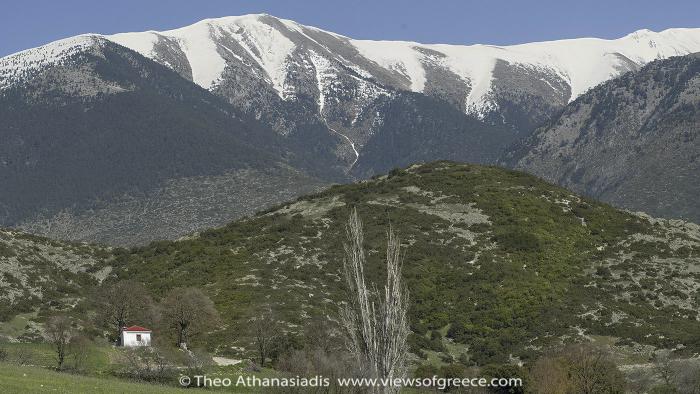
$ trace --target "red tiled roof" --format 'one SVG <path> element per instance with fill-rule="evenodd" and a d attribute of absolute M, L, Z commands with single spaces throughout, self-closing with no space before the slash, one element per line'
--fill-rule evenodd
<path fill-rule="evenodd" d="M 129 326 L 131 327 L 126 327 L 122 328 L 122 331 L 133 332 L 150 332 L 152 331 L 148 329 L 140 326 Z"/>

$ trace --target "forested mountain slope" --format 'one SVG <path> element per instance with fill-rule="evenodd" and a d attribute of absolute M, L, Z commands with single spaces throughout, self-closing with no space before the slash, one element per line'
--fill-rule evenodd
<path fill-rule="evenodd" d="M 314 168 L 322 168 L 323 176 L 332 173 L 333 157 L 320 151 L 312 155 L 314 144 L 309 144 L 303 154 L 285 145 L 278 135 L 255 121 L 235 116 L 227 102 L 181 77 L 174 72 L 128 49 L 96 36 L 84 36 L 66 43 L 52 44 L 2 61 L 19 63 L 31 61 L 39 66 L 28 69 L 11 84 L 0 91 L 0 183 L 0 225 L 19 226 L 33 232 L 62 238 L 130 244 L 186 234 L 200 228 L 221 224 L 266 205 L 312 190 L 323 183 L 294 166 L 307 167 L 304 163 L 311 155 Z"/>
<path fill-rule="evenodd" d="M 655 61 L 641 69 L 605 83 L 591 90 L 566 107 L 561 113 L 522 144 L 510 159 L 512 165 L 573 190 L 615 205 L 637 211 L 644 211 L 656 216 L 680 218 L 700 223 L 700 204 L 697 197 L 700 192 L 700 54 Z"/>

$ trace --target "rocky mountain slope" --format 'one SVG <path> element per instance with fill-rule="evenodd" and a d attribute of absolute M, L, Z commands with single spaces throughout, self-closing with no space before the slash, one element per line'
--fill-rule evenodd
<path fill-rule="evenodd" d="M 349 139 L 359 151 L 373 131 L 364 124 L 357 124 L 359 117 L 368 117 L 372 103 L 381 98 L 391 97 L 396 91 L 414 91 L 444 101 L 462 112 L 498 123 L 504 123 L 521 132 L 528 132 L 562 107 L 592 87 L 656 59 L 682 55 L 700 51 L 700 29 L 671 29 L 661 32 L 641 30 L 616 40 L 585 38 L 506 46 L 484 45 L 461 46 L 404 42 L 358 40 L 265 14 L 208 19 L 176 30 L 116 34 L 105 38 L 130 48 L 172 69 L 185 78 L 228 99 L 239 110 L 256 116 L 282 134 L 297 135 L 326 124 Z M 29 50 L 19 62 L 13 61 L 0 66 L 0 87 L 35 67 L 35 56 Z M 355 160 L 351 146 L 347 143 L 345 159 L 351 163 Z"/>
<path fill-rule="evenodd" d="M 576 191 L 625 208 L 646 212 L 658 216 L 682 218 L 700 223 L 700 206 L 697 197 L 700 192 L 700 56 L 695 54 L 653 62 L 638 71 L 600 85 L 582 96 L 565 108 L 563 112 L 521 145 L 511 158 L 514 166 Z"/>
<path fill-rule="evenodd" d="M 301 330 L 313 319 L 335 314 L 344 296 L 342 274 L 344 226 L 351 208 L 356 207 L 363 219 L 368 257 L 368 274 L 374 281 L 381 280 L 387 226 L 392 225 L 401 237 L 405 250 L 404 274 L 411 294 L 410 322 L 416 335 L 440 328 L 454 344 L 479 365 L 516 358 L 526 360 L 552 343 L 595 335 L 608 335 L 633 350 L 635 343 L 664 348 L 678 348 L 690 354 L 700 351 L 698 337 L 700 229 L 697 225 L 630 214 L 583 197 L 529 175 L 491 167 L 438 162 L 408 168 L 356 184 L 333 187 L 321 193 L 305 197 L 189 239 L 173 242 L 156 242 L 149 246 L 116 253 L 114 276 L 142 280 L 158 295 L 175 286 L 198 286 L 206 290 L 220 310 L 226 326 L 208 336 L 209 344 L 221 353 L 234 355 L 236 346 L 247 346 L 246 323 L 263 307 L 271 307 L 292 333 Z M 413 352 L 427 345 L 414 337 Z"/>

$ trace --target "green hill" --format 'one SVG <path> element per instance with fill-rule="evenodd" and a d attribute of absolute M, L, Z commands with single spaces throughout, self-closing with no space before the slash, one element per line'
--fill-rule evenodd
<path fill-rule="evenodd" d="M 74 305 L 85 297 L 108 276 L 111 269 L 108 262 L 112 257 L 110 248 L 94 245 L 57 241 L 16 231 L 0 229 L 0 340 L 4 336 L 36 330 L 25 330 L 26 327 L 32 328 L 31 321 L 37 320 L 37 312 L 44 316 L 50 309 L 60 309 Z M 11 324 L 5 323 L 17 315 L 30 313 L 29 318 L 15 319 L 22 323 L 14 330 Z"/>
<path fill-rule="evenodd" d="M 590 335 L 606 335 L 620 338 L 619 344 L 646 344 L 667 348 L 682 347 L 690 353 L 700 351 L 700 322 L 696 319 L 699 302 L 700 231 L 698 225 L 656 219 L 617 210 L 525 174 L 492 167 L 439 162 L 402 169 L 361 183 L 334 187 L 185 240 L 156 242 L 146 247 L 115 252 L 115 276 L 137 279 L 148 285 L 157 297 L 174 286 L 199 286 L 214 299 L 225 325 L 206 339 L 218 353 L 233 353 L 232 346 L 248 346 L 245 323 L 265 306 L 271 306 L 286 323 L 290 332 L 298 332 L 316 316 L 335 316 L 345 294 L 341 273 L 345 222 L 352 207 L 356 207 L 364 221 L 370 277 L 380 280 L 387 228 L 392 225 L 405 244 L 405 275 L 411 295 L 410 321 L 415 334 L 427 334 L 430 329 L 441 329 L 456 344 L 462 344 L 476 363 L 504 362 L 511 357 L 529 358 L 549 344 Z M 429 345 L 414 339 L 414 348 Z"/>

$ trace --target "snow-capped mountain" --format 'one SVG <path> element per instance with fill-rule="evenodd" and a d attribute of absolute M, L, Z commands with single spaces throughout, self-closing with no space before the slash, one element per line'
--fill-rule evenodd
<path fill-rule="evenodd" d="M 268 15 L 246 15 L 205 20 L 176 30 L 117 34 L 107 38 L 168 66 L 199 85 L 225 97 L 237 107 L 254 115 L 282 134 L 297 134 L 308 126 L 309 119 L 316 118 L 344 141 L 337 149 L 337 154 L 349 169 L 353 169 L 365 147 L 385 120 L 383 111 L 375 105 L 398 91 L 410 91 L 424 94 L 448 103 L 460 111 L 493 124 L 505 124 L 522 136 L 527 134 L 578 96 L 600 83 L 640 67 L 653 60 L 700 51 L 700 29 L 672 29 L 657 33 L 643 29 L 616 40 L 587 38 L 504 46 L 482 45 L 430 45 L 408 42 L 358 40 Z"/>
<path fill-rule="evenodd" d="M 304 118 L 316 113 L 338 129 L 350 128 L 351 139 L 361 146 L 369 136 L 352 127 L 369 103 L 396 90 L 405 90 L 422 93 L 445 100 L 461 111 L 486 119 L 502 121 L 519 129 L 527 129 L 538 124 L 551 113 L 598 84 L 657 59 L 700 52 L 700 29 L 671 29 L 660 32 L 641 30 L 615 40 L 584 38 L 506 46 L 421 44 L 413 42 L 356 40 L 341 35 L 264 14 L 202 20 L 192 25 L 173 30 L 115 34 L 105 38 L 134 50 L 176 71 L 186 78 L 205 88 L 220 94 L 267 121 L 283 134 L 293 132 L 296 122 L 285 117 L 271 115 L 268 107 L 278 108 L 289 102 L 305 104 Z M 85 46 L 90 36 L 78 36 L 4 58 L 0 62 L 0 87 L 47 61 L 53 61 Z"/>
<path fill-rule="evenodd" d="M 588 38 L 543 42 L 509 46 L 479 45 L 428 45 L 410 42 L 357 40 L 268 15 L 245 15 L 245 16 L 203 20 L 190 26 L 170 31 L 116 34 L 108 38 L 184 73 L 200 86 L 211 89 L 221 82 L 227 66 L 236 61 L 258 68 L 282 99 L 293 97 L 294 87 L 291 73 L 295 70 L 295 61 L 301 58 L 310 60 L 307 65 L 316 72 L 316 81 L 320 86 L 319 107 L 323 106 L 323 94 L 332 80 L 324 77 L 336 73 L 344 66 L 363 77 L 373 78 L 386 85 L 416 92 L 430 92 L 433 84 L 442 85 L 457 82 L 466 86 L 462 93 L 466 111 L 483 111 L 496 104 L 493 95 L 499 79 L 508 74 L 507 70 L 500 70 L 498 66 L 502 61 L 513 72 L 538 72 L 553 79 L 560 79 L 550 88 L 570 101 L 595 85 L 656 59 L 687 54 L 700 51 L 700 29 L 671 29 L 658 33 L 647 30 L 641 30 L 615 40 Z M 435 74 L 449 74 L 454 81 L 435 81 Z"/>
<path fill-rule="evenodd" d="M 0 88 L 7 86 L 47 63 L 58 62 L 74 53 L 88 48 L 92 39 L 104 38 L 129 48 L 172 69 L 200 86 L 226 98 L 242 113 L 254 116 L 280 133 L 303 141 L 305 129 L 324 127 L 341 140 L 336 153 L 350 170 L 357 162 L 364 147 L 383 123 L 383 111 L 376 107 L 400 91 L 416 92 L 444 101 L 460 111 L 494 124 L 506 124 L 522 135 L 528 133 L 565 105 L 589 89 L 607 80 L 636 69 L 653 60 L 700 51 L 700 29 L 672 29 L 661 32 L 641 30 L 615 40 L 584 38 L 506 46 L 421 44 L 413 42 L 356 40 L 341 35 L 264 14 L 256 14 L 203 20 L 192 25 L 173 30 L 125 33 L 108 36 L 87 35 L 70 38 L 0 59 Z"/>
<path fill-rule="evenodd" d="M 321 112 L 326 101 L 324 96 L 332 90 L 336 74 L 353 74 L 358 78 L 374 79 L 385 86 L 436 95 L 445 95 L 466 112 L 483 115 L 498 107 L 500 90 L 514 85 L 523 92 L 543 96 L 549 94 L 570 102 L 591 87 L 656 59 L 687 54 L 700 51 L 700 29 L 672 29 L 657 33 L 647 30 L 641 30 L 615 40 L 588 38 L 543 42 L 509 46 L 479 45 L 428 45 L 410 42 L 356 40 L 326 31 L 266 15 L 247 15 L 204 20 L 189 26 L 169 31 L 116 34 L 107 38 L 169 66 L 187 76 L 202 87 L 213 89 L 227 79 L 226 69 L 237 63 L 256 68 L 282 100 L 293 99 L 301 93 L 296 77 L 300 71 L 317 83 L 316 101 Z M 540 79 L 522 84 L 523 75 Z"/>
<path fill-rule="evenodd" d="M 232 107 L 226 100 L 190 82 L 168 68 L 150 60 L 136 52 L 99 36 L 82 36 L 21 53 L 11 59 L 26 67 L 9 67 L 5 58 L 2 64 L 4 86 L 0 94 L 0 227 L 21 227 L 34 233 L 60 238 L 127 244 L 140 243 L 162 238 L 178 237 L 199 229 L 223 224 L 237 217 L 254 212 L 266 205 L 281 202 L 325 183 L 302 170 L 311 166 L 331 172 L 336 159 L 331 151 L 317 152 L 311 164 L 305 166 L 310 150 L 296 151 L 279 134 L 256 122 L 234 116 Z M 331 145 L 337 141 L 322 130 L 309 144 Z"/>
<path fill-rule="evenodd" d="M 250 185 L 276 185 L 288 198 L 305 190 L 301 187 L 368 177 L 414 163 L 441 159 L 486 164 L 495 164 L 505 150 L 594 86 L 657 59 L 700 51 L 700 29 L 672 29 L 657 33 L 643 30 L 613 41 L 589 38 L 505 46 L 476 45 L 468 46 L 357 40 L 265 14 L 204 20 L 181 29 L 110 35 L 89 34 L 76 36 L 0 58 L 0 179 L 10 187 L 0 189 L 0 225 L 57 228 L 69 228 L 70 238 L 107 240 L 124 233 L 119 211 L 126 204 L 167 207 L 154 212 L 155 221 L 172 217 L 177 222 L 170 237 L 198 227 L 195 217 L 205 217 L 209 224 L 231 219 L 231 190 L 243 194 L 235 203 L 244 205 L 240 212 L 253 212 L 271 201 L 267 188 L 259 194 L 246 192 Z M 224 185 L 218 201 L 206 203 L 223 209 L 208 216 L 197 210 L 197 198 L 206 199 L 210 185 Z M 304 181 L 276 182 L 290 177 L 271 175 L 270 168 L 299 175 Z M 134 233 L 147 234 L 148 222 L 128 222 Z M 70 222 L 61 218 L 66 209 L 75 211 Z"/>

